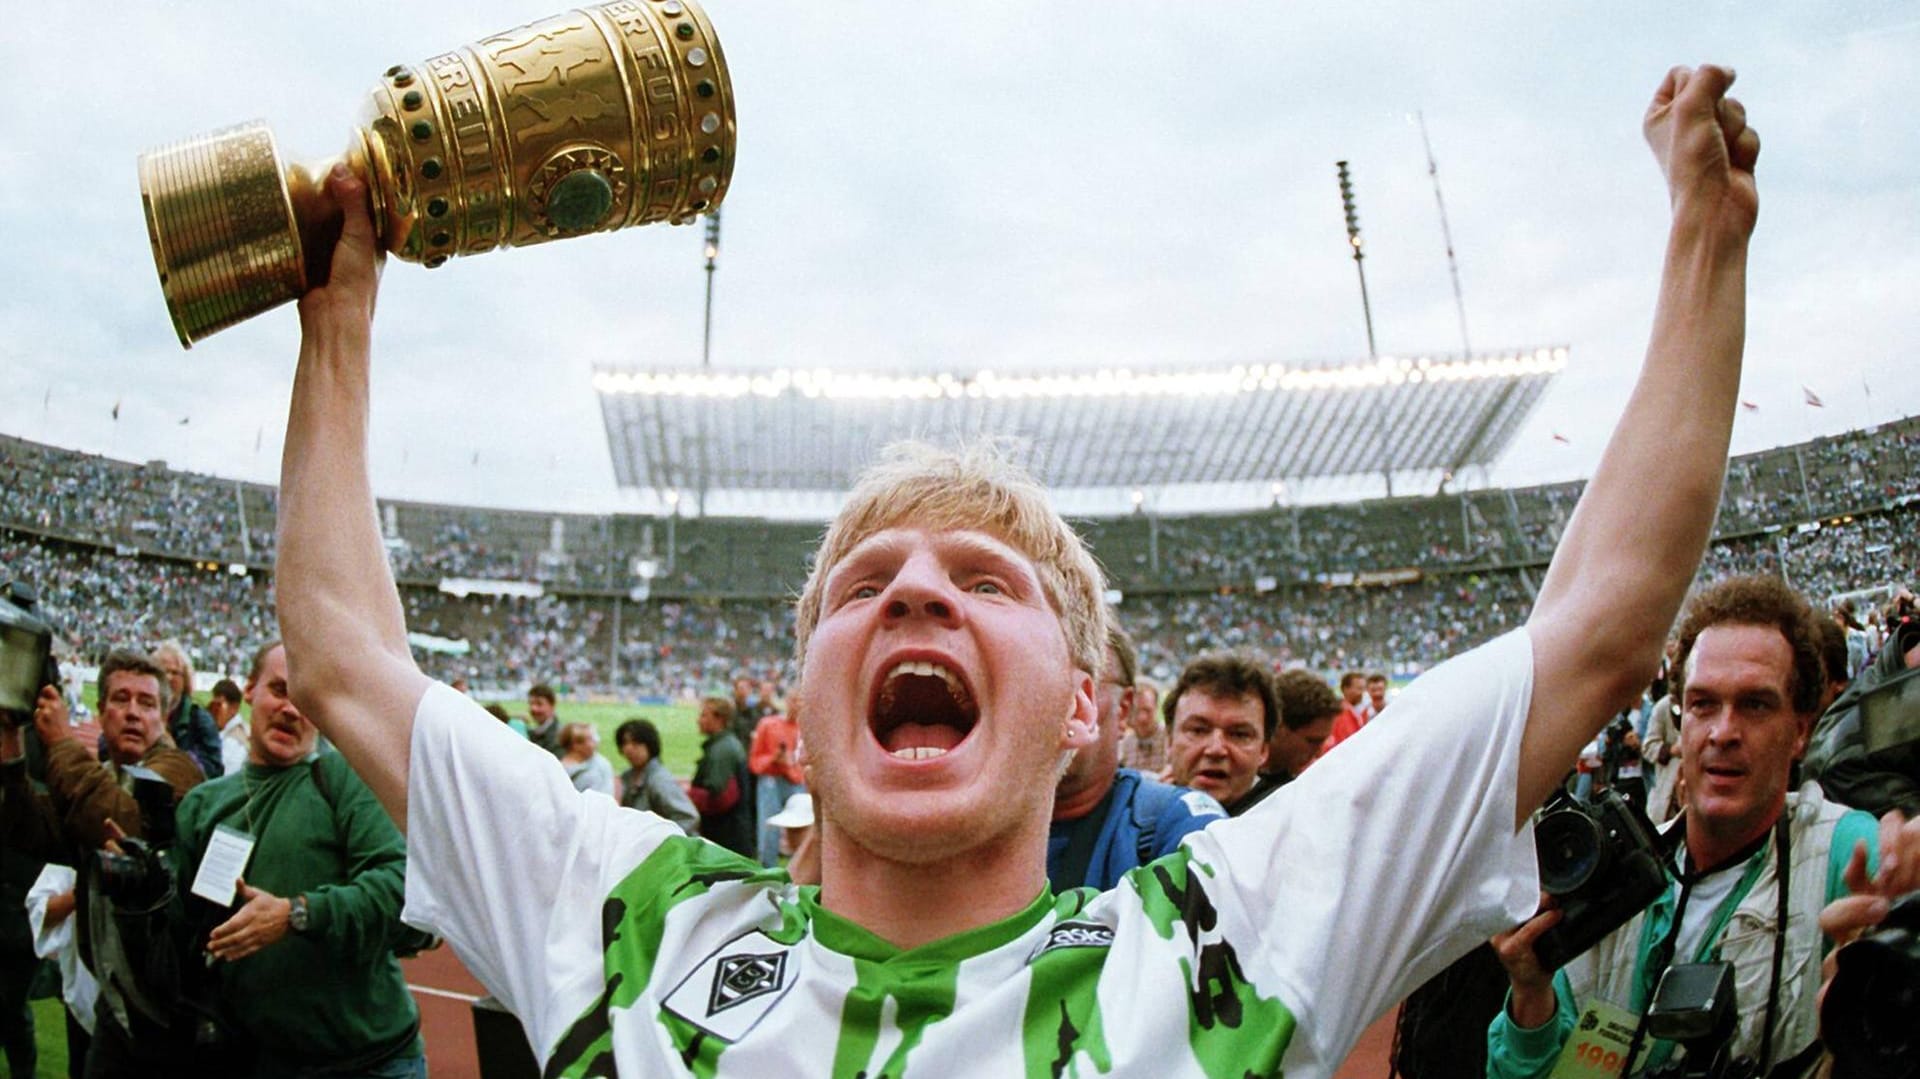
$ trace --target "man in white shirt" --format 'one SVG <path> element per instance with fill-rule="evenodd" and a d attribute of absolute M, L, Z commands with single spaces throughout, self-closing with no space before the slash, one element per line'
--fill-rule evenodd
<path fill-rule="evenodd" d="M 559 773 L 414 666 L 380 542 L 367 470 L 369 356 L 377 261 L 362 185 L 338 169 L 325 189 L 346 216 L 328 284 L 302 299 L 303 340 L 284 458 L 277 593 L 297 701 L 351 760 L 409 834 L 407 918 L 445 933 L 483 982 L 520 1017 L 548 1070 L 719 1075 L 1271 1074 L 1328 1076 L 1375 1014 L 1478 941 L 1533 909 L 1531 814 L 1594 732 L 1642 689 L 1713 524 L 1739 377 L 1747 245 L 1758 207 L 1752 171 L 1759 143 L 1727 91 L 1729 70 L 1671 71 L 1647 112 L 1646 132 L 1668 181 L 1674 219 L 1652 342 L 1634 397 L 1559 547 L 1527 627 L 1440 666 L 1413 685 L 1333 763 L 1322 763 L 1249 814 L 1198 833 L 1109 892 L 1048 892 L 1043 853 L 1062 757 L 1092 739 L 1106 615 L 1101 572 L 1038 486 L 989 453 L 896 452 L 863 479 L 828 532 L 797 610 L 799 715 L 821 827 L 821 886 L 797 888 L 658 819 L 574 794 Z M 1347 866 L 1339 875 L 1287 872 L 1299 864 Z"/>
<path fill-rule="evenodd" d="M 220 731 L 220 745 L 225 775 L 237 774 L 247 761 L 250 741 L 250 721 L 242 712 L 243 692 L 233 680 L 224 678 L 214 685 L 206 707 Z"/>

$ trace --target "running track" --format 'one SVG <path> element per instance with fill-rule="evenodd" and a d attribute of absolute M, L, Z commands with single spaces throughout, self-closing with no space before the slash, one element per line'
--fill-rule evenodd
<path fill-rule="evenodd" d="M 404 962 L 403 968 L 421 1014 L 431 1079 L 478 1079 L 480 1072 L 474 1042 L 471 1002 L 486 991 L 466 969 L 448 946 Z M 1393 1032 L 1392 1011 L 1367 1029 L 1335 1079 L 1386 1079 Z"/>

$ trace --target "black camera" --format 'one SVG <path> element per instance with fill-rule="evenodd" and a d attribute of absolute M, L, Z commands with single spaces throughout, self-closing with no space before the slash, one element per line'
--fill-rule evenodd
<path fill-rule="evenodd" d="M 37 595 L 31 587 L 22 582 L 9 582 L 0 593 L 0 724 L 17 725 L 30 721 L 40 689 L 44 686 L 61 684 L 58 668 L 52 657 L 53 626 L 36 615 Z"/>
<path fill-rule="evenodd" d="M 1753 1079 L 1759 1070 L 1751 1058 L 1731 1056 L 1731 1043 L 1739 1022 L 1731 962 L 1672 965 L 1661 977 L 1646 1015 L 1645 1031 L 1648 1036 L 1680 1043 L 1685 1053 L 1680 1059 L 1636 1073 L 1636 1079 Z"/>
<path fill-rule="evenodd" d="M 140 809 L 143 836 L 119 840 L 120 852 L 98 851 L 94 854 L 100 892 L 124 912 L 153 910 L 171 898 L 173 885 L 171 864 L 167 853 L 176 838 L 173 787 L 163 777 L 149 769 L 135 765 L 122 769 L 133 781 L 133 796 Z"/>
<path fill-rule="evenodd" d="M 1534 828 L 1542 891 L 1555 898 L 1562 920 L 1539 936 L 1534 950 L 1543 969 L 1557 969 L 1649 906 L 1669 885 L 1663 843 L 1644 815 L 1616 793 L 1607 790 L 1585 804 L 1562 790 L 1549 800 Z"/>
<path fill-rule="evenodd" d="M 1821 1011 L 1823 1037 L 1834 1056 L 1834 1079 L 1910 1079 L 1920 1075 L 1920 1032 L 1915 1023 L 1920 1014 L 1920 890 L 1898 899 L 1878 928 L 1838 951 L 1836 972 Z"/>

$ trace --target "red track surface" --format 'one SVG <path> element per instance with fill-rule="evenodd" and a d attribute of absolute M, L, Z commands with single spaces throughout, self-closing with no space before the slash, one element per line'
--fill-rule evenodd
<path fill-rule="evenodd" d="M 431 1079 L 478 1079 L 480 1072 L 475 1048 L 470 999 L 486 992 L 447 946 L 404 963 L 406 976 L 420 1010 Z M 1336 1079 L 1384 1079 L 1387 1075 L 1393 1032 L 1394 1011 L 1389 1013 L 1366 1030 L 1343 1066 L 1336 1073 Z"/>

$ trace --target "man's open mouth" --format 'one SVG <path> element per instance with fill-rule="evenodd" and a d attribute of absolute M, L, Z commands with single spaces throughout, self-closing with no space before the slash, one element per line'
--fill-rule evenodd
<path fill-rule="evenodd" d="M 904 661 L 893 666 L 881 680 L 870 709 L 869 726 L 877 742 L 889 755 L 902 760 L 924 760 L 943 756 L 967 737 L 979 719 L 979 709 L 962 678 L 940 663 L 928 661 Z"/>

